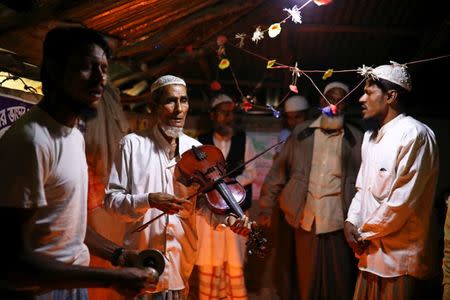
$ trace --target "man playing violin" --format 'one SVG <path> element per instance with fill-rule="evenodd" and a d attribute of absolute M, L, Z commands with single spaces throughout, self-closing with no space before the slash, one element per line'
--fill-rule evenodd
<path fill-rule="evenodd" d="M 167 74 L 157 79 L 151 86 L 151 97 L 150 108 L 156 119 L 156 124 L 146 131 L 129 134 L 122 139 L 118 155 L 113 163 L 104 204 L 106 210 L 117 215 L 127 223 L 127 230 L 124 237 L 124 247 L 142 250 L 152 248 L 160 250 L 165 255 L 166 265 L 154 292 L 140 299 L 186 299 L 188 280 L 197 256 L 197 239 L 195 210 L 204 215 L 210 224 L 224 227 L 226 222 L 234 232 L 247 236 L 250 230 L 250 223 L 247 218 L 237 219 L 232 216 L 221 216 L 214 214 L 201 203 L 197 205 L 195 199 L 185 199 L 196 193 L 194 189 L 185 186 L 177 181 L 178 174 L 175 166 L 184 152 L 202 144 L 182 133 L 189 106 L 186 84 L 183 79 Z M 148 227 L 138 233 L 132 232 L 140 225 L 160 215 L 163 211 L 167 214 L 150 223 Z"/>

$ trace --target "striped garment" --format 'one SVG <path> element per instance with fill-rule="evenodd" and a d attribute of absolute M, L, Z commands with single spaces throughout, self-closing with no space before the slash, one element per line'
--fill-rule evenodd
<path fill-rule="evenodd" d="M 234 299 L 247 300 L 247 295 L 243 272 L 243 268 L 233 267 L 225 263 L 221 266 L 199 266 L 199 300 L 227 299 L 230 300 Z"/>

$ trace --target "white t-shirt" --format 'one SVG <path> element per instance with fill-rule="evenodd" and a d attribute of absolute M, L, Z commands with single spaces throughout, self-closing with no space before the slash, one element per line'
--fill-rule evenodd
<path fill-rule="evenodd" d="M 36 252 L 42 253 L 52 257 L 62 262 L 78 265 L 89 265 L 89 251 L 84 242 L 86 230 L 87 214 L 87 166 L 84 147 L 84 138 L 78 129 L 65 126 L 56 121 L 38 106 L 35 106 L 13 125 L 0 140 L 0 173 L 3 174 L 0 183 L 0 190 L 3 194 L 0 198 L 0 207 L 33 208 L 38 208 L 35 214 L 25 228 L 30 247 Z"/>

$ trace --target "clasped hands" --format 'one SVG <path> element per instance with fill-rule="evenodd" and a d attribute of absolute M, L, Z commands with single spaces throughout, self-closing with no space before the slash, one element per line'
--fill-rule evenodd
<path fill-rule="evenodd" d="M 346 240 L 349 245 L 357 255 L 361 255 L 369 245 L 370 242 L 367 240 L 363 240 L 359 232 L 357 227 L 351 223 L 347 221 L 346 221 L 344 225 L 344 232 Z"/>

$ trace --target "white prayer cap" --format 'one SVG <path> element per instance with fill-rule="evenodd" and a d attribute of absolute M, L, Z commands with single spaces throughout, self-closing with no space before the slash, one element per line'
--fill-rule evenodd
<path fill-rule="evenodd" d="M 184 80 L 178 77 L 171 75 L 166 75 L 159 77 L 151 86 L 151 93 L 152 93 L 162 87 L 169 85 L 176 84 L 186 86 L 186 84 Z"/>
<path fill-rule="evenodd" d="M 349 92 L 349 87 L 345 84 L 341 82 L 335 81 L 326 85 L 324 89 L 323 94 L 325 94 L 330 90 L 334 88 L 339 88 L 343 90 L 347 93 Z"/>
<path fill-rule="evenodd" d="M 296 95 L 291 97 L 287 99 L 284 105 L 284 111 L 286 112 L 290 112 L 308 110 L 309 106 L 307 99 L 305 97 Z"/>
<path fill-rule="evenodd" d="M 216 96 L 212 99 L 211 106 L 211 108 L 215 108 L 218 104 L 229 102 L 234 103 L 234 102 L 228 95 L 224 94 L 220 94 Z"/>
<path fill-rule="evenodd" d="M 375 68 L 372 72 L 375 78 L 375 79 L 380 78 L 394 83 L 402 87 L 408 91 L 411 91 L 412 87 L 410 75 L 407 70 L 407 66 L 399 64 L 395 62 L 391 61 L 391 65 L 382 65 Z"/>

